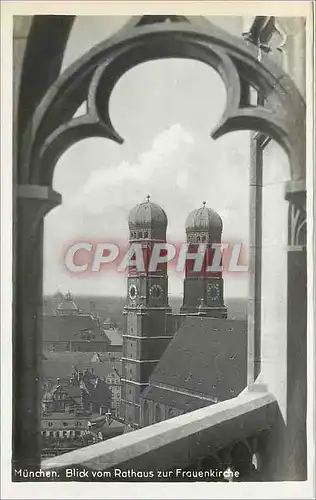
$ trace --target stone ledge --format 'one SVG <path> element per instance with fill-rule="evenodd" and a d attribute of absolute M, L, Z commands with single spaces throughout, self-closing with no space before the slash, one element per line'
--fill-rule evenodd
<path fill-rule="evenodd" d="M 291 180 L 286 183 L 285 194 L 285 199 L 290 202 L 304 210 L 306 205 L 306 182 L 304 178 L 299 180 Z"/>
<path fill-rule="evenodd" d="M 42 201 L 47 201 L 57 205 L 61 203 L 62 199 L 61 195 L 48 186 L 44 186 L 31 184 L 22 184 L 17 186 L 17 194 L 19 198 L 24 199 L 30 199 Z"/>
<path fill-rule="evenodd" d="M 61 469 L 72 466 L 78 466 L 96 470 L 106 470 L 115 467 L 125 468 L 132 467 L 146 470 L 159 467 L 163 469 L 187 465 L 193 461 L 208 455 L 234 443 L 247 438 L 272 427 L 277 415 L 277 404 L 274 396 L 268 393 L 252 392 L 244 392 L 235 398 L 188 413 L 112 439 L 43 461 L 42 470 Z"/>

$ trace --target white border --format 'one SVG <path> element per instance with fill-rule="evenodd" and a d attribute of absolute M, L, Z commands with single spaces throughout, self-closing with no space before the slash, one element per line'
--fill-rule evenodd
<path fill-rule="evenodd" d="M 313 215 L 316 216 L 316 205 L 312 187 L 315 186 L 314 161 L 314 138 L 313 129 L 314 117 L 313 52 L 310 47 L 314 32 L 313 25 L 312 2 L 303 1 L 283 2 L 266 1 L 256 2 L 251 1 L 155 2 L 151 1 L 143 2 L 128 1 L 124 2 L 63 1 L 47 2 L 26 2 L 1 2 L 1 9 L 1 199 L 1 382 L 1 460 L 2 498 L 8 499 L 15 498 L 27 499 L 40 498 L 46 499 L 57 498 L 130 498 L 173 498 L 177 499 L 196 498 L 261 498 L 314 498 L 315 492 L 315 440 L 314 436 L 315 420 L 315 340 L 314 335 L 315 313 L 314 292 L 316 281 L 314 262 L 316 244 Z M 148 13 L 175 13 L 199 15 L 250 15 L 307 16 L 306 32 L 307 46 L 306 64 L 307 68 L 307 169 L 308 271 L 308 416 L 307 420 L 309 479 L 305 482 L 261 483 L 233 483 L 227 484 L 199 483 L 104 483 L 12 483 L 10 478 L 11 474 L 11 395 L 12 391 L 11 370 L 11 357 L 12 351 L 10 342 L 12 319 L 11 305 L 12 287 L 12 236 L 11 217 L 12 201 L 11 197 L 12 187 L 12 122 L 12 15 L 54 14 L 101 15 L 122 15 L 143 14 Z"/>

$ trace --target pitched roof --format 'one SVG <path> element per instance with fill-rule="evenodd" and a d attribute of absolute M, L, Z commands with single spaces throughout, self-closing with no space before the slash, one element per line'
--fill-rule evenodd
<path fill-rule="evenodd" d="M 79 312 L 79 309 L 69 291 L 67 294 L 63 296 L 62 300 L 58 306 L 57 309 L 59 312 L 68 312 L 66 311 L 73 312 Z"/>
<path fill-rule="evenodd" d="M 180 389 L 185 393 L 191 393 L 199 395 L 205 395 L 219 401 L 234 397 L 244 389 L 246 385 L 247 326 L 246 321 L 242 321 L 189 316 L 171 341 L 151 376 L 149 384 L 154 386 Z M 160 401 L 162 395 L 149 386 L 143 393 L 144 398 L 150 397 L 156 401 L 157 396 Z M 175 396 L 179 405 L 179 397 L 183 406 L 186 395 Z M 165 392 L 165 397 L 169 391 Z"/>
<path fill-rule="evenodd" d="M 87 340 L 88 337 L 95 341 L 104 341 L 109 343 L 110 341 L 101 328 L 95 323 L 90 315 L 86 314 L 87 315 L 43 316 L 43 342 L 56 341 L 77 341 Z"/>
<path fill-rule="evenodd" d="M 111 362 L 109 360 L 106 353 L 98 353 L 88 352 L 56 352 L 44 351 L 45 359 L 42 360 L 42 375 L 44 379 L 69 379 L 72 375 L 74 367 L 81 370 L 88 369 L 93 369 L 95 375 L 101 377 L 105 377 L 113 371 L 113 366 L 120 370 L 121 363 Z"/>
<path fill-rule="evenodd" d="M 142 397 L 149 400 L 153 400 L 155 403 L 159 403 L 172 408 L 176 408 L 185 412 L 192 411 L 196 409 L 214 404 L 211 400 L 207 399 L 203 399 L 192 394 L 185 394 L 174 391 L 174 390 L 156 387 L 150 385 L 146 391 L 142 395 Z"/>
<path fill-rule="evenodd" d="M 104 332 L 106 336 L 107 336 L 111 343 L 111 345 L 117 345 L 122 346 L 123 342 L 123 338 L 122 335 L 118 330 L 114 329 L 103 329 Z"/>

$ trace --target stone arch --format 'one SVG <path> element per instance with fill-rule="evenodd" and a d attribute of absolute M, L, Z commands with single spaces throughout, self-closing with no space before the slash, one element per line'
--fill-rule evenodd
<path fill-rule="evenodd" d="M 234 445 L 230 451 L 230 456 L 231 462 L 235 470 L 238 470 L 240 474 L 240 480 L 246 480 L 250 478 L 254 472 L 254 468 L 252 462 L 252 454 L 250 449 L 248 443 L 244 442 L 239 442 Z"/>
<path fill-rule="evenodd" d="M 160 23 L 153 25 L 137 26 L 132 29 L 121 30 L 117 36 L 96 46 L 67 69 L 47 92 L 34 114 L 33 118 L 24 134 L 22 145 L 22 160 L 19 176 L 20 181 L 50 186 L 54 167 L 61 154 L 72 144 L 84 138 L 97 136 L 102 137 L 121 143 L 123 139 L 113 127 L 109 114 L 108 106 L 111 93 L 116 83 L 125 72 L 140 63 L 160 58 L 179 57 L 197 59 L 213 67 L 221 76 L 227 88 L 227 106 L 221 121 L 211 135 L 216 139 L 229 131 L 248 129 L 259 131 L 272 137 L 285 148 L 290 157 L 292 178 L 297 179 L 304 175 L 304 141 L 299 141 L 296 131 L 298 126 L 304 126 L 305 112 L 304 102 L 290 78 L 286 75 L 265 56 L 260 63 L 254 56 L 253 47 L 246 45 L 244 41 L 225 33 L 225 39 L 221 30 L 209 23 L 208 29 L 196 28 L 193 24 L 177 22 L 166 25 Z M 265 105 L 251 106 L 249 96 L 251 86 L 257 88 Z M 88 113 L 73 119 L 76 111 L 86 98 L 88 102 Z"/>

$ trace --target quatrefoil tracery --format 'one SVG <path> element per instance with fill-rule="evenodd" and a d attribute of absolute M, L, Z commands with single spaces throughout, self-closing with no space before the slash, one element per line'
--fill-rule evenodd
<path fill-rule="evenodd" d="M 207 64 L 217 71 L 223 80 L 227 90 L 227 99 L 226 108 L 218 125 L 211 135 L 215 139 L 231 131 L 248 129 L 258 131 L 270 136 L 282 145 L 289 154 L 291 164 L 296 167 L 292 169 L 292 178 L 303 177 L 305 165 L 304 156 L 304 128 L 305 110 L 303 100 L 292 81 L 272 64 L 266 55 L 259 64 L 254 54 L 255 50 L 247 45 L 243 40 L 231 36 L 209 23 L 208 29 L 197 28 L 189 23 L 177 21 L 176 23 L 136 26 L 121 30 L 117 37 L 102 43 L 72 65 L 57 81 L 47 94 L 37 110 L 24 138 L 22 159 L 23 163 L 22 182 L 51 185 L 54 167 L 62 153 L 74 143 L 89 137 L 103 137 L 121 144 L 124 140 L 112 125 L 109 110 L 109 103 L 112 91 L 123 74 L 137 65 L 151 60 L 175 57 L 182 57 L 198 60 Z M 256 89 L 265 105 L 250 106 L 249 95 L 250 85 Z M 73 118 L 77 108 L 87 100 L 87 111 L 85 115 Z"/>

